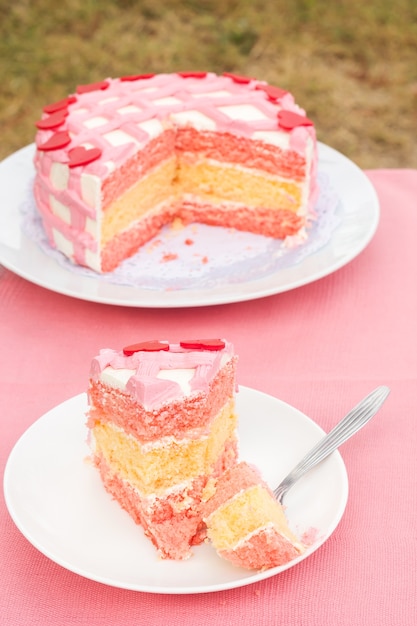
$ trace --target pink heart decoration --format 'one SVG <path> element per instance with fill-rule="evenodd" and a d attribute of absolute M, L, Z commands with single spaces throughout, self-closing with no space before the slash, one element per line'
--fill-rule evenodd
<path fill-rule="evenodd" d="M 74 103 L 78 99 L 74 96 L 68 96 L 68 97 L 61 100 L 57 102 L 47 105 L 44 106 L 43 109 L 44 112 L 50 114 L 54 113 L 59 110 L 64 109 L 66 109 L 69 105 Z"/>
<path fill-rule="evenodd" d="M 52 129 L 56 128 L 64 123 L 65 119 L 68 115 L 68 109 L 60 109 L 47 117 L 39 120 L 35 124 L 38 129 L 45 130 Z"/>
<path fill-rule="evenodd" d="M 50 151 L 63 148 L 67 146 L 71 141 L 71 137 L 67 131 L 62 131 L 55 133 L 44 143 L 38 146 L 38 150 L 45 151 Z"/>
<path fill-rule="evenodd" d="M 306 117 L 298 114 L 294 112 L 286 110 L 282 110 L 278 112 L 278 116 L 279 126 L 287 130 L 291 130 L 297 127 L 302 126 L 312 126 L 313 122 Z"/>
<path fill-rule="evenodd" d="M 225 342 L 220 339 L 197 339 L 193 340 L 184 340 L 180 341 L 180 346 L 187 349 L 202 350 L 206 350 L 215 351 L 223 349 L 225 346 Z"/>
<path fill-rule="evenodd" d="M 232 79 L 235 83 L 242 84 L 246 84 L 250 83 L 252 79 L 248 77 L 240 75 L 232 74 L 234 73 L 223 72 L 223 75 Z"/>
<path fill-rule="evenodd" d="M 187 77 L 196 78 L 205 78 L 207 74 L 207 72 L 200 72 L 196 71 L 196 72 L 189 71 L 186 71 L 182 72 L 178 72 L 178 75 L 184 78 L 189 78 Z"/>
<path fill-rule="evenodd" d="M 130 345 L 123 348 L 123 352 L 126 356 L 130 356 L 135 353 L 141 351 L 153 352 L 154 351 L 169 351 L 169 343 L 163 343 L 159 341 L 155 340 L 151 340 Z"/>
<path fill-rule="evenodd" d="M 286 94 L 289 92 L 285 90 L 271 85 L 264 85 L 260 84 L 256 86 L 256 89 L 264 91 L 267 95 L 269 99 L 274 101 L 281 98 Z"/>
<path fill-rule="evenodd" d="M 153 77 L 156 75 L 153 73 L 149 73 L 147 74 L 129 75 L 121 77 L 119 81 L 126 82 L 130 82 L 143 79 L 148 79 Z"/>
<path fill-rule="evenodd" d="M 86 165 L 100 158 L 102 151 L 100 148 L 86 148 L 82 146 L 78 146 L 70 150 L 68 154 L 69 158 L 68 165 L 71 168 L 79 166 Z"/>
<path fill-rule="evenodd" d="M 104 90 L 108 88 L 110 83 L 108 81 L 104 80 L 99 82 L 83 85 L 79 85 L 76 89 L 76 93 L 81 94 L 99 90 Z"/>

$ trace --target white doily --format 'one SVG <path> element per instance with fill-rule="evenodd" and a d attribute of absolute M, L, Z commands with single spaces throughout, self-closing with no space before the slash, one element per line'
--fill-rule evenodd
<path fill-rule="evenodd" d="M 49 245 L 33 198 L 32 185 L 21 208 L 22 230 L 28 237 L 39 245 L 41 249 L 69 271 L 112 283 L 156 290 L 206 289 L 221 285 L 236 284 L 265 277 L 279 270 L 299 263 L 327 244 L 341 220 L 341 203 L 325 174 L 319 172 L 318 181 L 320 192 L 315 208 L 317 218 L 308 225 L 308 239 L 304 242 L 290 248 L 284 241 L 225 228 L 194 224 L 179 228 L 165 226 L 160 234 L 144 245 L 137 254 L 126 260 L 115 270 L 109 274 L 99 275 L 91 270 L 77 266 Z"/>

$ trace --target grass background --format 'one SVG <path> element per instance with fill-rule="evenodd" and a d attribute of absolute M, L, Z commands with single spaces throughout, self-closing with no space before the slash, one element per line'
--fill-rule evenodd
<path fill-rule="evenodd" d="M 0 159 L 34 140 L 34 125 L 44 104 L 59 100 L 75 90 L 76 85 L 125 74 L 190 70 L 230 71 L 256 77 L 292 91 L 299 103 L 316 123 L 319 140 L 339 150 L 363 168 L 417 168 L 417 0 L 238 0 L 33 0 L 0 0 Z"/>

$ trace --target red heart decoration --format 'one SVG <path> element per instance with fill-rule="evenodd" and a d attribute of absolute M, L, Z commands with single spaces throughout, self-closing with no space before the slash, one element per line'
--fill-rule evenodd
<path fill-rule="evenodd" d="M 225 346 L 225 342 L 220 339 L 197 339 L 193 340 L 184 340 L 180 341 L 180 346 L 187 349 L 200 350 L 206 350 L 215 351 L 222 350 Z"/>
<path fill-rule="evenodd" d="M 130 345 L 123 348 L 123 352 L 125 356 L 130 356 L 135 353 L 141 351 L 151 352 L 158 351 L 169 351 L 169 343 L 163 343 L 157 340 L 151 340 Z"/>
<path fill-rule="evenodd" d="M 204 78 L 207 76 L 207 72 L 195 72 L 189 71 L 191 72 L 178 72 L 178 75 L 184 78 L 192 77 L 193 78 Z"/>
<path fill-rule="evenodd" d="M 312 126 L 313 122 L 306 117 L 298 114 L 294 112 L 286 110 L 282 110 L 278 112 L 279 126 L 287 130 L 291 130 L 296 127 L 303 126 Z"/>
<path fill-rule="evenodd" d="M 235 82 L 239 84 L 246 84 L 250 83 L 252 79 L 248 77 L 234 74 L 232 73 L 224 72 L 223 75 L 230 78 Z"/>
<path fill-rule="evenodd" d="M 69 158 L 68 165 L 71 168 L 79 166 L 88 164 L 100 158 L 102 151 L 100 148 L 86 148 L 83 146 L 79 146 L 70 150 L 68 153 Z"/>
<path fill-rule="evenodd" d="M 285 90 L 271 85 L 267 85 L 257 84 L 256 89 L 264 91 L 267 94 L 269 98 L 270 99 L 274 101 L 279 99 L 283 97 L 283 96 L 289 92 Z"/>
<path fill-rule="evenodd" d="M 56 133 L 55 133 L 44 143 L 38 146 L 38 150 L 45 151 L 50 151 L 66 147 L 71 141 L 71 137 L 67 131 L 61 131 Z"/>
<path fill-rule="evenodd" d="M 68 115 L 68 109 L 60 109 L 45 118 L 38 120 L 35 124 L 38 129 L 45 130 L 52 129 L 56 128 L 64 123 L 65 119 Z"/>
<path fill-rule="evenodd" d="M 84 85 L 81 85 L 76 88 L 76 93 L 81 94 L 99 90 L 104 90 L 108 88 L 110 84 L 108 81 L 102 81 L 98 82 Z"/>
<path fill-rule="evenodd" d="M 142 79 L 148 79 L 154 77 L 155 75 L 154 73 L 151 73 L 147 74 L 140 74 L 136 75 L 124 76 L 120 78 L 120 81 L 134 81 Z"/>
<path fill-rule="evenodd" d="M 50 114 L 54 113 L 59 110 L 64 109 L 66 109 L 69 105 L 74 103 L 78 99 L 74 96 L 68 96 L 68 97 L 64 99 L 54 103 L 44 106 L 43 109 L 44 112 Z"/>

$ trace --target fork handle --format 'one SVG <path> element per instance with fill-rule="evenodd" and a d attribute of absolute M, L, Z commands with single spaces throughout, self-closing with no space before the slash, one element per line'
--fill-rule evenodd
<path fill-rule="evenodd" d="M 367 423 L 377 412 L 387 397 L 390 391 L 388 387 L 384 386 L 380 386 L 370 393 L 357 405 L 326 435 L 312 448 L 283 480 L 273 492 L 275 497 L 279 502 L 283 501 L 284 496 L 293 485 L 297 481 L 307 472 L 323 460 Z"/>

